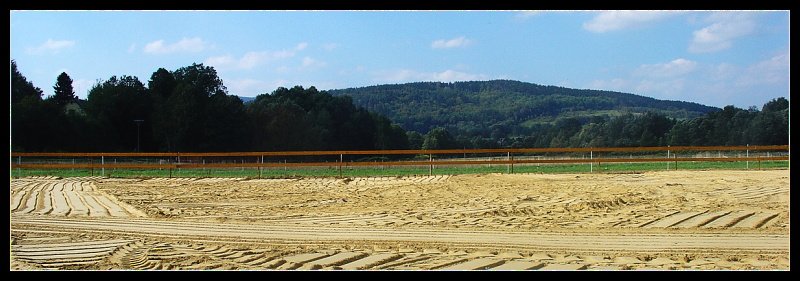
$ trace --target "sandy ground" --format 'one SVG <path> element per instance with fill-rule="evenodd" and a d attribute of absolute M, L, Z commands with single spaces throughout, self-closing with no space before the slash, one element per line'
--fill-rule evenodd
<path fill-rule="evenodd" d="M 672 171 L 620 174 L 505 174 L 405 177 L 272 179 L 191 178 L 115 179 L 97 177 L 60 179 L 49 177 L 15 179 L 11 181 L 11 270 L 49 269 L 300 270 L 333 269 L 358 270 L 655 270 L 730 269 L 789 270 L 789 170 L 749 171 L 714 171 Z"/>

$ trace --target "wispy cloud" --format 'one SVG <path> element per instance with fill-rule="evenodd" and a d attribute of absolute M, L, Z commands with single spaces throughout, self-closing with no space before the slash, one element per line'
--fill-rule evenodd
<path fill-rule="evenodd" d="M 756 25 L 752 13 L 744 12 L 714 12 L 706 20 L 712 24 L 693 32 L 693 38 L 688 48 L 691 53 L 706 53 L 719 51 L 730 48 L 734 39 L 751 34 L 755 29 Z"/>
<path fill-rule="evenodd" d="M 136 50 L 136 45 L 135 43 L 130 45 L 127 51 L 129 53 L 134 53 Z"/>
<path fill-rule="evenodd" d="M 436 40 L 432 42 L 431 47 L 435 49 L 444 49 L 451 48 L 464 47 L 472 43 L 472 41 L 468 39 L 463 36 L 448 40 L 442 39 Z"/>
<path fill-rule="evenodd" d="M 292 49 L 279 50 L 277 51 L 253 51 L 245 53 L 242 57 L 236 58 L 231 55 L 227 55 L 210 57 L 205 60 L 205 64 L 214 66 L 214 67 L 222 69 L 251 69 L 257 66 L 262 65 L 268 62 L 294 57 L 298 52 L 307 48 L 309 44 L 305 43 L 300 43 Z"/>
<path fill-rule="evenodd" d="M 667 11 L 606 11 L 600 13 L 588 22 L 583 24 L 583 28 L 591 32 L 600 33 L 625 29 L 628 28 L 640 26 L 646 23 L 661 20 L 680 13 L 681 12 Z"/>
<path fill-rule="evenodd" d="M 378 82 L 385 82 L 392 83 L 414 81 L 434 81 L 443 82 L 466 81 L 486 80 L 491 78 L 488 75 L 467 73 L 449 69 L 441 72 L 418 72 L 413 70 L 402 69 L 400 70 L 377 72 L 374 80 Z"/>
<path fill-rule="evenodd" d="M 750 66 L 745 69 L 743 75 L 737 80 L 736 85 L 743 86 L 749 86 L 788 83 L 789 79 L 790 55 L 786 53 L 784 54 L 780 54 L 759 62 Z"/>
<path fill-rule="evenodd" d="M 36 47 L 32 47 L 27 49 L 28 53 L 33 54 L 41 54 L 45 53 L 56 54 L 60 52 L 65 49 L 75 46 L 75 41 L 69 40 L 58 40 L 48 39 L 47 41 L 40 45 Z"/>
<path fill-rule="evenodd" d="M 610 79 L 600 79 L 589 82 L 589 88 L 625 92 L 648 96 L 661 99 L 692 101 L 721 107 L 734 103 L 741 108 L 753 105 L 760 106 L 764 101 L 758 100 L 764 96 L 753 94 L 766 91 L 775 96 L 788 96 L 788 92 L 774 91 L 787 86 L 789 82 L 789 53 L 784 51 L 769 58 L 749 65 L 739 66 L 730 63 L 704 64 L 682 58 L 663 63 L 641 65 L 633 70 L 627 75 L 623 75 Z"/>
<path fill-rule="evenodd" d="M 653 64 L 645 64 L 640 66 L 633 74 L 634 76 L 653 77 L 675 77 L 687 74 L 695 70 L 697 66 L 697 62 L 681 58 L 679 58 L 667 63 Z"/>
<path fill-rule="evenodd" d="M 209 48 L 209 44 L 198 37 L 192 38 L 184 38 L 177 42 L 170 44 L 165 44 L 163 40 L 159 40 L 151 42 L 145 45 L 143 51 L 149 54 L 167 54 L 181 52 L 200 52 L 204 50 Z"/>

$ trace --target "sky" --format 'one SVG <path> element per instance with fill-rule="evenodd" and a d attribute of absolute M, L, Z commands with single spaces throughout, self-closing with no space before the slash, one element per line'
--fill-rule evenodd
<path fill-rule="evenodd" d="M 146 85 L 152 73 L 161 67 L 171 71 L 196 63 L 214 67 L 230 94 L 249 97 L 272 92 L 278 87 L 313 86 L 322 90 L 424 81 L 448 82 L 504 79 L 574 88 L 618 91 L 661 99 L 686 101 L 719 107 L 733 105 L 741 108 L 758 107 L 777 97 L 789 97 L 789 11 L 10 11 L 10 55 L 21 73 L 47 96 L 52 95 L 57 75 L 65 71 L 72 79 L 78 97 L 85 99 L 92 86 L 113 76 L 135 76 Z"/>

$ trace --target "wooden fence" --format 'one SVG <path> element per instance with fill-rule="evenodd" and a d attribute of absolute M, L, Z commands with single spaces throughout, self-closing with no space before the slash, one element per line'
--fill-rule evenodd
<path fill-rule="evenodd" d="M 750 156 L 750 152 L 765 151 L 789 151 L 789 145 L 772 145 L 768 146 L 692 146 L 636 147 L 572 148 L 517 148 L 483 149 L 415 150 L 313 151 L 247 152 L 221 152 L 203 153 L 181 152 L 159 153 L 41 153 L 11 152 L 11 169 L 18 169 L 107 169 L 177 169 L 220 168 L 259 168 L 296 167 L 338 167 L 340 175 L 342 167 L 428 166 L 431 174 L 435 165 L 472 165 L 487 164 L 508 165 L 511 174 L 515 164 L 554 164 L 587 163 L 591 165 L 606 163 L 671 162 L 689 162 L 728 162 L 749 161 L 755 162 L 768 161 L 782 161 L 789 160 L 788 153 L 780 156 Z M 426 155 L 428 160 L 392 161 L 343 161 L 345 155 L 375 156 L 396 155 Z M 337 160 L 325 162 L 314 161 L 310 162 L 264 162 L 264 157 L 293 156 L 339 156 Z M 533 153 L 589 153 L 589 158 L 535 159 L 514 159 L 515 155 Z M 688 151 L 716 151 L 745 151 L 745 157 L 677 157 L 677 153 Z M 666 157 L 594 157 L 597 152 L 622 153 L 664 152 Z M 202 159 L 219 157 L 232 158 L 254 158 L 254 162 L 216 162 L 202 163 L 187 161 L 181 163 L 181 157 Z M 114 163 L 105 161 L 107 157 L 132 158 L 165 158 L 170 160 L 157 163 Z M 473 160 L 459 160 L 454 158 L 434 159 L 434 155 L 451 155 L 453 154 L 475 155 L 486 154 L 504 154 L 504 159 L 486 157 Z M 87 159 L 76 163 L 58 163 L 38 162 L 28 163 L 32 159 L 52 159 L 55 158 Z M 26 163 L 21 162 L 25 157 Z"/>

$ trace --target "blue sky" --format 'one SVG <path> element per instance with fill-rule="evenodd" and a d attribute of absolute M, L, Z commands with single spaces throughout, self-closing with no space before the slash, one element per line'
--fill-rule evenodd
<path fill-rule="evenodd" d="M 160 67 L 172 70 L 197 62 L 215 67 L 231 95 L 250 96 L 271 92 L 280 86 L 315 86 L 320 90 L 422 81 L 458 81 L 504 79 L 574 88 L 611 90 L 670 100 L 682 100 L 720 107 L 731 104 L 743 108 L 759 106 L 776 97 L 789 97 L 789 11 L 783 11 L 353 11 L 60 11 L 10 11 L 10 54 L 26 77 L 50 96 L 58 74 L 66 71 L 73 80 L 77 95 L 84 99 L 92 85 L 116 75 L 136 76 L 146 84 L 152 73 Z"/>

